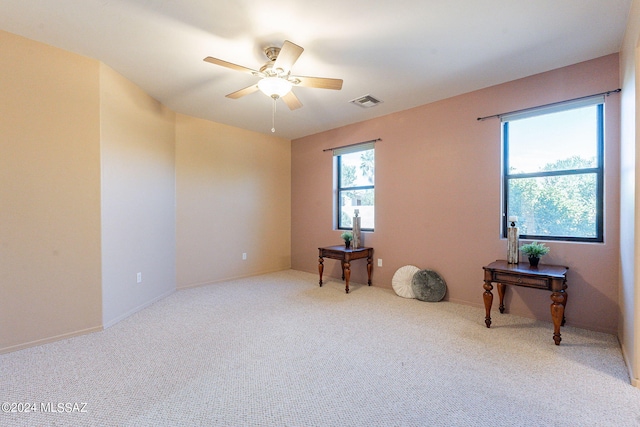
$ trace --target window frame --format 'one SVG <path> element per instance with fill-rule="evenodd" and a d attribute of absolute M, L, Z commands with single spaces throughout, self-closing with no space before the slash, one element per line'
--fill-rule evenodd
<path fill-rule="evenodd" d="M 502 184 L 503 188 L 502 195 L 503 199 L 502 208 L 502 237 L 507 239 L 507 234 L 509 210 L 509 181 L 513 179 L 542 178 L 546 177 L 596 174 L 596 206 L 595 237 L 557 236 L 525 234 L 520 234 L 520 239 L 535 240 L 604 243 L 604 122 L 605 118 L 604 111 L 604 97 L 578 104 L 568 102 L 554 107 L 551 112 L 544 108 L 527 110 L 527 117 L 533 117 L 551 113 L 555 113 L 582 107 L 593 106 L 597 107 L 597 134 L 596 167 L 527 173 L 509 174 L 509 122 L 516 119 L 507 116 L 501 117 L 502 123 L 503 157 Z"/>
<path fill-rule="evenodd" d="M 352 227 L 345 227 L 341 225 L 341 216 L 342 212 L 341 207 L 341 193 L 347 191 L 369 190 L 373 190 L 374 194 L 374 210 L 375 208 L 375 148 L 373 144 L 363 144 L 357 147 L 351 147 L 343 151 L 334 150 L 334 156 L 336 176 L 335 197 L 335 207 L 334 211 L 336 230 L 352 230 Z M 348 187 L 342 187 L 342 155 L 351 154 L 369 150 L 374 150 L 374 183 L 370 185 L 364 185 Z M 374 228 L 366 228 L 362 227 L 360 231 L 372 232 L 376 229 L 374 224 Z"/>

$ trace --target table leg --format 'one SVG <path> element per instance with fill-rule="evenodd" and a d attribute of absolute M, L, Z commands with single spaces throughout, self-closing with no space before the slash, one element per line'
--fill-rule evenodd
<path fill-rule="evenodd" d="M 367 259 L 367 263 L 368 281 L 368 286 L 371 286 L 372 282 L 371 280 L 372 268 L 373 264 L 372 263 L 372 257 L 368 257 Z"/>
<path fill-rule="evenodd" d="M 343 261 L 341 261 L 342 275 L 342 280 L 345 280 L 345 262 Z"/>
<path fill-rule="evenodd" d="M 562 302 L 562 306 L 563 304 L 565 310 L 564 309 L 563 314 L 561 326 L 564 326 L 565 324 L 566 318 L 565 320 L 564 311 L 567 311 L 566 310 L 568 295 L 566 291 L 561 294 L 564 296 L 564 301 Z"/>
<path fill-rule="evenodd" d="M 319 284 L 321 288 L 323 283 L 322 284 L 323 266 L 323 257 L 319 257 L 319 264 L 318 268 L 319 272 Z"/>
<path fill-rule="evenodd" d="M 485 321 L 487 328 L 490 328 L 491 323 L 491 319 L 490 315 L 493 299 L 493 295 L 491 291 L 493 287 L 490 281 L 485 281 L 483 286 L 485 290 L 483 294 L 483 298 L 486 312 Z"/>
<path fill-rule="evenodd" d="M 551 300 L 553 301 L 550 308 L 551 310 L 551 314 L 554 326 L 554 331 L 553 338 L 556 345 L 560 345 L 561 339 L 560 329 L 564 315 L 564 303 L 566 300 L 565 291 L 560 291 L 558 292 L 553 292 L 551 295 Z"/>
<path fill-rule="evenodd" d="M 349 289 L 350 271 L 350 264 L 349 262 L 345 262 L 343 266 L 343 270 L 345 282 L 345 290 L 347 294 L 349 293 Z"/>
<path fill-rule="evenodd" d="M 497 287 L 499 296 L 499 309 L 500 313 L 504 313 L 505 309 L 504 302 L 505 289 L 506 287 L 505 285 L 501 283 L 497 283 Z"/>

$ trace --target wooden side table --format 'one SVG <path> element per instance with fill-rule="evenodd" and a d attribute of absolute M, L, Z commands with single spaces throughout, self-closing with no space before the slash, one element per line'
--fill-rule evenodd
<path fill-rule="evenodd" d="M 368 285 L 371 286 L 371 278 L 373 262 L 373 248 L 365 247 L 354 249 L 348 249 L 343 246 L 331 246 L 329 247 L 323 247 L 319 248 L 319 285 L 322 286 L 323 264 L 323 258 L 327 258 L 339 260 L 341 261 L 342 273 L 342 279 L 345 280 L 345 292 L 349 294 L 350 266 L 351 260 L 363 259 L 367 258 Z"/>
<path fill-rule="evenodd" d="M 493 289 L 492 282 L 497 283 L 500 302 L 499 309 L 501 314 L 505 311 L 504 303 L 505 285 L 511 285 L 551 290 L 551 314 L 554 326 L 553 338 L 556 345 L 560 344 L 561 339 L 560 328 L 565 322 L 564 312 L 567 304 L 566 279 L 567 267 L 555 265 L 540 264 L 536 267 L 532 267 L 527 263 L 510 264 L 503 260 L 498 260 L 484 267 L 484 291 L 483 296 L 486 313 L 485 322 L 488 329 L 491 324 L 490 312 L 493 300 L 493 295 L 491 291 Z"/>

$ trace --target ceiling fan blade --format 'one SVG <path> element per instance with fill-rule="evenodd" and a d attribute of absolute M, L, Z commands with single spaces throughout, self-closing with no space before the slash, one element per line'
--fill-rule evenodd
<path fill-rule="evenodd" d="M 261 73 L 255 70 L 239 65 L 228 62 L 220 59 L 214 58 L 209 56 L 209 57 L 204 58 L 204 61 L 207 62 L 235 70 L 247 73 L 254 75 L 261 75 Z"/>
<path fill-rule="evenodd" d="M 253 84 L 255 85 L 249 86 L 247 87 L 226 95 L 226 97 L 233 99 L 237 99 L 241 97 L 255 92 L 259 90 L 257 84 Z"/>
<path fill-rule="evenodd" d="M 287 94 L 282 97 L 283 100 L 290 110 L 294 110 L 299 108 L 302 107 L 302 104 L 293 92 L 294 91 L 289 91 Z"/>
<path fill-rule="evenodd" d="M 285 40 L 283 45 L 274 63 L 273 68 L 275 70 L 282 69 L 284 74 L 289 73 L 290 69 L 297 60 L 304 50 L 303 48 L 287 40 Z"/>
<path fill-rule="evenodd" d="M 342 89 L 343 80 L 339 79 L 327 78 L 314 77 L 300 76 L 291 76 L 290 80 L 296 79 L 300 81 L 297 86 L 327 89 L 338 90 Z"/>

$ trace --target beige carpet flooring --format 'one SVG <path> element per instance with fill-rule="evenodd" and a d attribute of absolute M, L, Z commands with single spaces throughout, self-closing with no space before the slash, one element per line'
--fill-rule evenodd
<path fill-rule="evenodd" d="M 485 328 L 483 309 L 443 302 L 430 303 L 400 298 L 389 289 L 352 284 L 352 292 L 346 296 L 343 283 L 334 280 L 319 288 L 316 275 L 291 270 L 179 291 L 106 330 L 0 356 L 0 402 L 34 403 L 39 411 L 30 413 L 0 412 L 1 426 L 494 426 L 640 426 L 640 390 L 630 385 L 616 337 L 570 327 L 571 318 L 563 329 L 561 346 L 552 344 L 552 324 L 495 312 L 492 329 Z M 63 411 L 43 413 L 41 404 Z"/>

